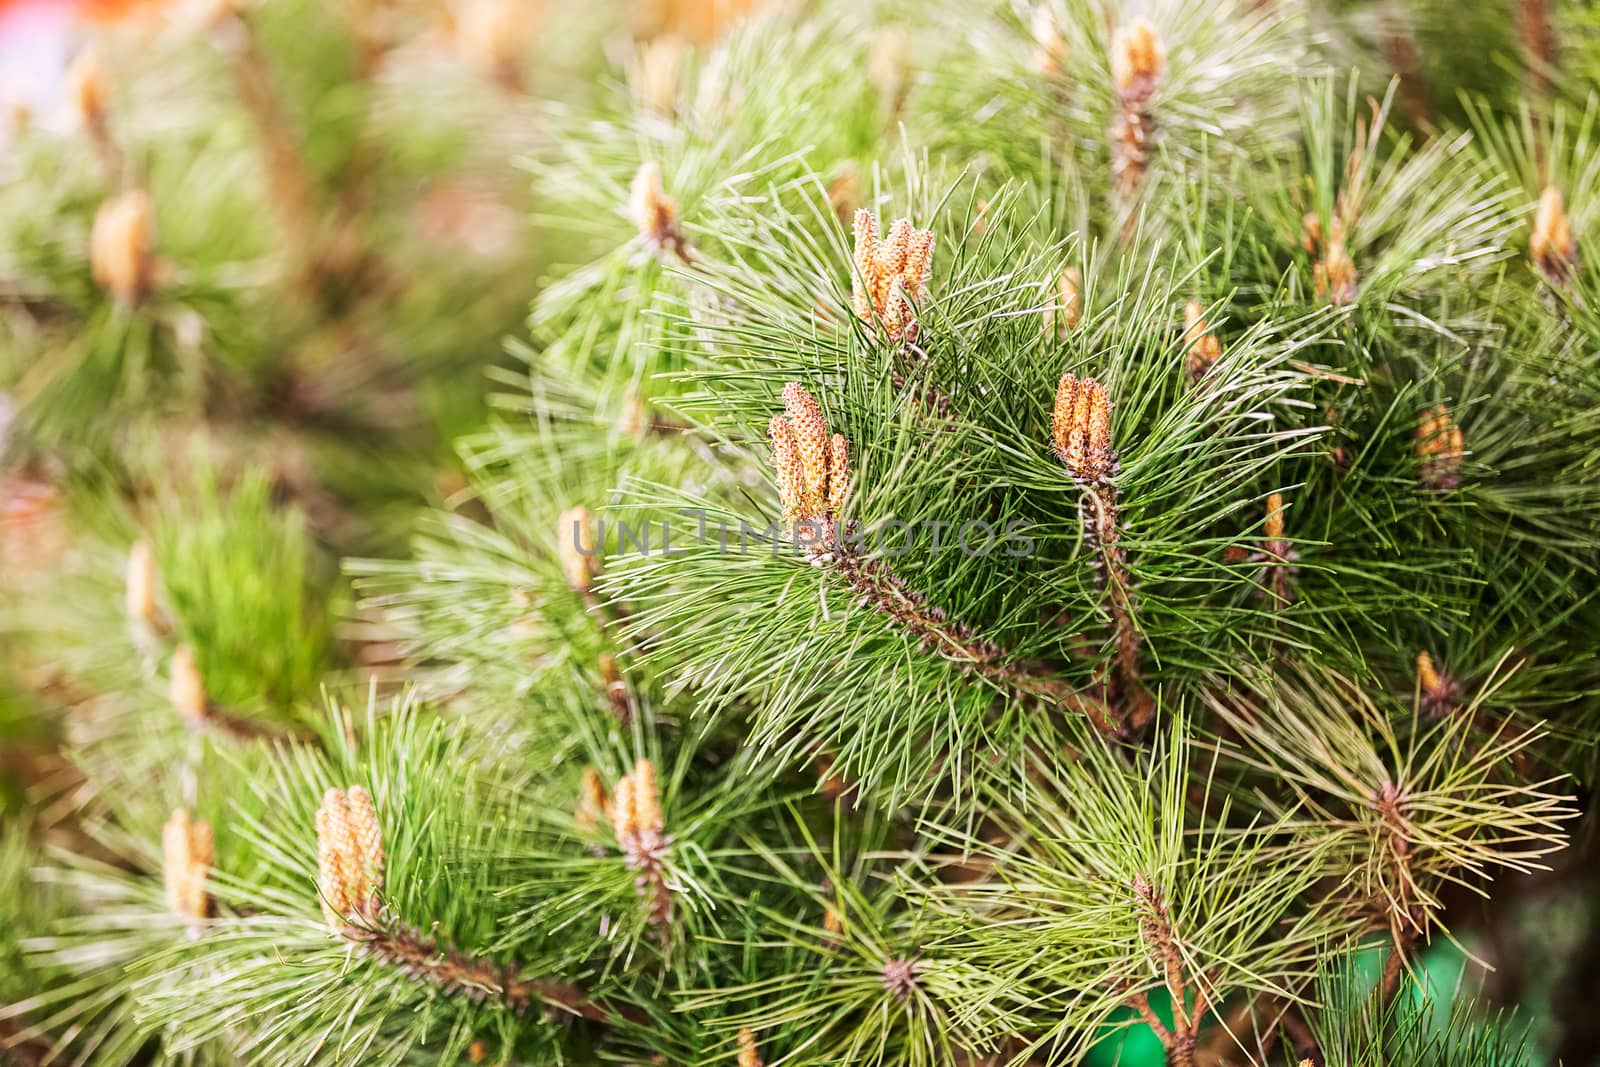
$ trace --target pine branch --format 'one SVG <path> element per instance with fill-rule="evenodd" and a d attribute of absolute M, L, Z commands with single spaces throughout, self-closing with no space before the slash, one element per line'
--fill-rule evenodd
<path fill-rule="evenodd" d="M 521 1015 L 537 1002 L 563 1013 L 600 1022 L 611 1022 L 623 1017 L 638 1023 L 643 1018 L 630 1008 L 614 1009 L 590 998 L 577 984 L 524 977 L 514 964 L 499 964 L 489 958 L 460 952 L 408 925 L 390 920 L 368 927 L 344 923 L 338 934 L 374 959 L 418 981 L 434 986 L 447 996 L 461 996 L 475 1003 L 496 1002 Z"/>
<path fill-rule="evenodd" d="M 1100 702 L 1075 691 L 1040 665 L 1026 663 L 964 622 L 949 619 L 945 610 L 929 605 L 881 560 L 866 556 L 850 541 L 851 527 L 841 524 L 841 513 L 850 482 L 847 441 L 841 434 L 830 437 L 818 403 L 797 383 L 790 382 L 783 391 L 787 415 L 774 418 L 770 428 L 777 477 L 785 517 L 794 524 L 794 535 L 811 561 L 843 579 L 861 604 L 874 610 L 915 638 L 920 646 L 995 686 L 1010 697 L 1085 713 L 1098 729 L 1110 729 L 1111 719 Z"/>
<path fill-rule="evenodd" d="M 824 567 L 840 577 L 856 595 L 859 603 L 872 608 L 916 639 L 919 646 L 956 665 L 960 669 L 993 685 L 1013 699 L 1037 703 L 1046 708 L 1061 708 L 1084 716 L 1100 730 L 1109 730 L 1113 724 L 1110 711 L 1101 701 L 1074 688 L 1043 665 L 1022 660 L 962 621 L 950 619 L 941 608 L 929 606 L 922 595 L 912 590 L 880 560 L 862 556 L 849 545 L 837 545 L 818 559 Z"/>
<path fill-rule="evenodd" d="M 1070 374 L 1061 378 L 1052 415 L 1052 433 L 1058 458 L 1083 491 L 1080 516 L 1088 543 L 1101 559 L 1097 579 L 1112 623 L 1115 652 L 1115 690 L 1122 707 L 1116 726 L 1135 735 L 1147 727 L 1154 712 L 1154 702 L 1144 686 L 1139 659 L 1141 639 L 1133 614 L 1132 580 L 1123 546 L 1115 479 L 1119 471 L 1116 454 L 1111 447 L 1110 401 L 1105 387 L 1092 379 L 1080 380 Z"/>

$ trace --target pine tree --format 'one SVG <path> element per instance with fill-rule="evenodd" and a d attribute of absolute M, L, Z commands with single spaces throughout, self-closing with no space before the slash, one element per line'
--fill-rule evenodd
<path fill-rule="evenodd" d="M 0 1058 L 27 1064 L 1029 1064 L 1125 1061 L 1201 1064 L 1520 1064 L 1583 1054 L 1432 974 L 1448 944 L 1508 969 L 1478 913 L 1510 910 L 1534 873 L 1581 864 L 1600 718 L 1593 593 L 1600 535 L 1600 333 L 1590 232 L 1600 204 L 1585 14 L 1520 0 L 1491 21 L 1438 4 L 1063 0 L 995 4 L 669 4 L 634 13 L 637 42 L 607 48 L 618 12 L 511 3 L 310 5 L 268 0 L 107 28 L 65 81 L 74 129 L 18 129 L 0 198 L 0 369 L 7 392 L 1 725 L 21 792 L 0 810 Z M 1491 44 L 1503 74 L 1457 69 L 1468 42 Z"/>

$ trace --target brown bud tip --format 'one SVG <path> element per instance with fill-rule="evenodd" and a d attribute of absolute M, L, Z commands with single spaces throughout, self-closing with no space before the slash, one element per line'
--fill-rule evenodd
<path fill-rule="evenodd" d="M 467 1056 L 470 1063 L 475 1064 L 483 1063 L 487 1059 L 488 1053 L 487 1046 L 483 1040 L 477 1039 L 470 1043 L 467 1052 Z"/>
<path fill-rule="evenodd" d="M 843 920 L 839 912 L 833 906 L 827 906 L 824 913 L 823 924 L 825 932 L 833 936 L 841 934 L 843 930 Z"/>
<path fill-rule="evenodd" d="M 846 161 L 838 174 L 828 185 L 827 192 L 828 201 L 835 213 L 841 220 L 852 217 L 859 209 L 862 194 L 859 167 L 852 161 Z"/>
<path fill-rule="evenodd" d="M 1309 254 L 1316 255 L 1320 252 L 1322 243 L 1322 228 L 1320 218 L 1316 212 L 1308 212 L 1303 215 L 1302 220 L 1301 247 Z"/>
<path fill-rule="evenodd" d="M 134 189 L 123 193 L 103 203 L 96 214 L 90 237 L 90 261 L 94 280 L 121 305 L 130 306 L 139 302 L 152 287 L 154 272 L 154 232 L 150 198 L 141 190 Z"/>
<path fill-rule="evenodd" d="M 455 9 L 454 29 L 457 53 L 464 64 L 481 75 L 512 89 L 520 88 L 522 60 L 531 38 L 534 5 L 524 0 L 466 0 Z"/>
<path fill-rule="evenodd" d="M 642 236 L 652 245 L 660 246 L 671 242 L 676 236 L 677 203 L 665 193 L 660 166 L 653 161 L 645 161 L 639 168 L 631 184 L 628 205 L 629 218 Z"/>
<path fill-rule="evenodd" d="M 1264 524 L 1264 534 L 1269 541 L 1282 541 L 1285 535 L 1285 527 L 1283 513 L 1285 506 L 1285 502 L 1281 493 L 1272 493 L 1268 498 L 1266 508 L 1266 516 Z"/>
<path fill-rule="evenodd" d="M 594 523 L 588 509 L 580 505 L 565 510 L 558 519 L 557 534 L 558 555 L 569 586 L 577 593 L 589 593 L 600 568 L 599 546 Z"/>
<path fill-rule="evenodd" d="M 1452 489 L 1459 485 L 1462 463 L 1465 455 L 1464 434 L 1446 405 L 1440 404 L 1427 411 L 1420 420 L 1415 434 L 1416 450 L 1419 460 L 1419 480 L 1425 488 Z"/>
<path fill-rule="evenodd" d="M 625 845 L 637 835 L 639 828 L 637 793 L 635 783 L 631 775 L 624 775 L 616 782 L 610 802 L 610 813 L 613 831 L 619 843 Z"/>
<path fill-rule="evenodd" d="M 790 382 L 782 389 L 785 415 L 774 417 L 768 425 L 773 447 L 773 463 L 784 515 L 790 522 L 831 520 L 837 516 L 849 487 L 848 441 L 841 435 L 829 435 L 826 419 L 816 399 L 798 383 Z"/>
<path fill-rule="evenodd" d="M 1091 378 L 1079 379 L 1068 373 L 1059 383 L 1052 414 L 1052 434 L 1056 453 L 1072 476 L 1084 484 L 1099 484 L 1112 474 L 1116 462 L 1112 447 L 1109 394 L 1103 385 Z"/>
<path fill-rule="evenodd" d="M 135 542 L 130 548 L 127 563 L 125 586 L 125 607 L 130 620 L 148 626 L 154 626 L 158 621 L 156 598 L 158 579 L 153 554 L 148 542 L 142 539 Z"/>
<path fill-rule="evenodd" d="M 910 64 L 910 43 L 905 31 L 899 26 L 889 25 L 880 29 L 873 39 L 868 56 L 868 81 L 880 96 L 891 99 L 899 94 L 906 80 Z"/>
<path fill-rule="evenodd" d="M 664 34 L 643 47 L 630 65 L 628 73 L 629 88 L 635 100 L 645 109 L 659 115 L 670 116 L 675 112 L 679 84 L 687 47 L 681 38 Z"/>
<path fill-rule="evenodd" d="M 1047 329 L 1054 325 L 1058 338 L 1064 339 L 1081 321 L 1083 303 L 1082 296 L 1082 276 L 1076 268 L 1067 265 L 1057 278 L 1057 298 L 1055 306 L 1046 311 L 1045 319 Z"/>
<path fill-rule="evenodd" d="M 1144 18 L 1136 18 L 1131 22 L 1117 28 L 1113 36 L 1110 59 L 1113 78 L 1118 89 L 1125 95 L 1149 95 L 1164 72 L 1166 59 L 1164 46 L 1154 27 Z"/>
<path fill-rule="evenodd" d="M 1440 688 L 1440 677 L 1430 653 L 1424 650 L 1417 653 L 1416 660 L 1416 670 L 1420 687 L 1425 695 L 1437 692 Z"/>
<path fill-rule="evenodd" d="M 1317 295 L 1327 299 L 1333 304 L 1346 305 L 1356 303 L 1359 277 L 1354 261 L 1346 249 L 1344 224 L 1336 218 L 1333 222 L 1322 259 L 1313 266 L 1314 289 Z"/>
<path fill-rule="evenodd" d="M 1043 75 L 1056 76 L 1063 73 L 1063 62 L 1066 56 L 1067 45 L 1060 26 L 1048 2 L 1040 2 L 1034 9 L 1030 22 L 1030 32 L 1035 46 L 1031 66 L 1034 71 Z"/>
<path fill-rule="evenodd" d="M 1221 356 L 1221 342 L 1211 331 L 1203 315 L 1203 309 L 1199 302 L 1191 300 L 1186 305 L 1184 311 L 1185 329 L 1184 340 L 1188 347 L 1186 362 L 1191 378 L 1198 381 Z"/>
<path fill-rule="evenodd" d="M 1529 243 L 1530 257 L 1538 269 L 1553 282 L 1562 282 L 1567 276 L 1574 258 L 1574 243 L 1569 221 L 1564 211 L 1562 194 L 1553 186 L 1546 186 L 1542 192 L 1535 217 Z"/>
<path fill-rule="evenodd" d="M 738 1052 L 737 1063 L 739 1067 L 763 1067 L 763 1062 L 759 1054 L 755 1034 L 749 1027 L 740 1029 L 737 1036 Z"/>
<path fill-rule="evenodd" d="M 382 886 L 385 858 L 381 829 L 370 793 L 363 787 L 358 785 L 349 787 L 346 794 L 351 833 L 355 849 L 355 861 L 361 877 L 362 897 L 370 897 Z"/>
<path fill-rule="evenodd" d="M 935 237 L 931 229 L 915 229 L 909 219 L 896 219 L 886 240 L 878 242 L 876 224 L 870 212 L 862 210 L 857 212 L 854 225 L 855 244 L 853 254 L 852 300 L 855 313 L 862 321 L 879 323 L 891 341 L 896 343 L 913 340 L 917 331 L 916 307 L 926 299 Z"/>
<path fill-rule="evenodd" d="M 205 723 L 208 713 L 208 701 L 203 682 L 192 647 L 183 644 L 174 651 L 169 664 L 169 700 L 174 710 L 187 726 L 196 727 Z"/>
<path fill-rule="evenodd" d="M 611 805 L 600 774 L 594 766 L 586 766 L 581 774 L 579 792 L 579 801 L 574 814 L 575 820 L 582 829 L 591 831 L 598 827 L 601 821 L 609 818 Z"/>
<path fill-rule="evenodd" d="M 91 130 L 103 129 L 106 119 L 106 84 L 104 71 L 96 50 L 86 47 L 73 61 L 67 73 L 66 92 L 74 117 L 83 128 Z"/>
<path fill-rule="evenodd" d="M 636 763 L 633 775 L 636 817 L 638 830 L 660 833 L 664 830 L 664 822 L 660 806 L 655 768 L 649 759 L 641 757 Z"/>
<path fill-rule="evenodd" d="M 625 396 L 617 420 L 617 429 L 623 436 L 638 439 L 643 438 L 652 427 L 652 418 L 646 402 L 634 391 L 630 390 Z"/>
<path fill-rule="evenodd" d="M 202 921 L 208 913 L 207 879 L 209 871 L 215 861 L 213 832 L 209 824 L 203 821 L 192 821 L 187 811 L 181 808 L 175 810 L 162 829 L 163 877 L 167 906 L 172 913 L 194 922 Z"/>

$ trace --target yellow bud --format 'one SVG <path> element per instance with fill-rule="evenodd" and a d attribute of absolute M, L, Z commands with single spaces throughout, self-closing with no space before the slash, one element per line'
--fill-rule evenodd
<path fill-rule="evenodd" d="M 1047 2 L 1042 1 L 1035 7 L 1030 23 L 1030 30 L 1035 46 L 1031 66 L 1037 73 L 1053 76 L 1062 75 L 1067 46 L 1057 19 Z"/>
<path fill-rule="evenodd" d="M 519 89 L 522 83 L 521 63 L 531 39 L 535 5 L 529 0 L 466 0 L 457 9 L 455 15 L 455 38 L 458 55 L 467 66 L 510 89 Z"/>
<path fill-rule="evenodd" d="M 763 1067 L 763 1062 L 760 1056 L 755 1036 L 752 1030 L 748 1027 L 740 1029 L 737 1036 L 738 1052 L 737 1063 L 738 1067 Z"/>
<path fill-rule="evenodd" d="M 661 833 L 664 829 L 664 819 L 660 808 L 655 768 L 649 759 L 641 757 L 636 763 L 633 775 L 636 824 L 639 831 Z"/>
<path fill-rule="evenodd" d="M 656 245 L 667 244 L 676 232 L 677 204 L 665 191 L 661 169 L 655 161 L 646 161 L 640 165 L 631 184 L 628 205 L 629 218 L 642 236 Z"/>
<path fill-rule="evenodd" d="M 1313 268 L 1314 288 L 1318 296 L 1327 298 L 1331 303 L 1343 305 L 1354 304 L 1358 294 L 1358 275 L 1356 267 L 1346 248 L 1345 228 L 1340 219 L 1334 218 L 1326 245 L 1323 257 Z"/>
<path fill-rule="evenodd" d="M 1059 338 L 1063 338 L 1081 322 L 1083 302 L 1081 273 L 1074 267 L 1066 266 L 1057 279 L 1057 306 L 1047 318 L 1047 324 L 1053 321 Z"/>
<path fill-rule="evenodd" d="M 370 793 L 362 786 L 351 786 L 346 793 L 352 837 L 356 847 L 357 864 L 369 894 L 382 887 L 385 858 L 381 830 Z"/>
<path fill-rule="evenodd" d="M 1115 457 L 1112 447 L 1109 394 L 1105 387 L 1091 378 L 1079 379 L 1069 373 L 1060 379 L 1052 413 L 1052 435 L 1056 453 L 1072 476 L 1081 483 L 1100 484 L 1114 472 Z"/>
<path fill-rule="evenodd" d="M 1320 219 L 1316 212 L 1306 212 L 1302 218 L 1301 247 L 1312 256 L 1320 253 L 1322 242 L 1322 228 Z"/>
<path fill-rule="evenodd" d="M 369 792 L 361 786 L 351 786 L 347 792 L 329 787 L 315 816 L 318 864 L 318 889 L 324 913 L 333 929 L 342 929 L 351 917 L 371 920 L 376 915 L 385 862 L 381 833 Z"/>
<path fill-rule="evenodd" d="M 1267 513 L 1264 524 L 1264 533 L 1269 541 L 1278 542 L 1283 541 L 1285 534 L 1285 527 L 1283 515 L 1285 504 L 1284 499 L 1281 493 L 1273 493 L 1268 498 L 1266 509 Z"/>
<path fill-rule="evenodd" d="M 1529 241 L 1530 257 L 1537 268 L 1551 281 L 1559 283 L 1567 277 L 1575 256 L 1574 244 L 1570 223 L 1564 211 L 1562 194 L 1553 186 L 1546 186 L 1542 192 Z"/>
<path fill-rule="evenodd" d="M 799 383 L 789 382 L 782 391 L 786 414 L 773 417 L 769 425 L 769 436 L 773 445 L 773 461 L 784 517 L 792 522 L 826 522 L 836 519 L 843 506 L 849 486 L 850 476 L 847 440 L 840 434 L 829 435 L 826 420 L 817 401 Z"/>
<path fill-rule="evenodd" d="M 1126 96 L 1145 96 L 1152 92 L 1165 70 L 1165 49 L 1160 37 L 1152 25 L 1144 18 L 1136 18 L 1131 22 L 1117 28 L 1113 36 L 1110 58 L 1113 79 L 1118 89 Z"/>
<path fill-rule="evenodd" d="M 635 100 L 644 108 L 658 115 L 671 116 L 675 112 L 679 85 L 686 49 L 682 39 L 673 34 L 655 39 L 643 47 L 628 66 L 628 81 L 630 90 Z"/>
<path fill-rule="evenodd" d="M 1184 340 L 1189 345 L 1187 363 L 1191 378 L 1198 381 L 1222 355 L 1220 340 L 1210 332 L 1200 304 L 1196 301 L 1189 301 L 1185 308 L 1185 329 Z"/>
<path fill-rule="evenodd" d="M 175 810 L 162 829 L 163 873 L 166 901 L 170 911 L 195 923 L 205 919 L 209 908 L 207 889 L 208 871 L 215 862 L 213 834 L 210 825 L 203 821 L 192 821 L 187 811 L 181 808 Z"/>
<path fill-rule="evenodd" d="M 169 664 L 169 700 L 173 708 L 187 726 L 196 727 L 203 725 L 208 717 L 208 701 L 202 678 L 197 666 L 193 649 L 186 644 L 175 649 Z"/>
<path fill-rule="evenodd" d="M 631 775 L 624 775 L 616 782 L 610 802 L 610 814 L 613 832 L 619 843 L 625 844 L 637 835 L 639 827 L 636 786 Z"/>
<path fill-rule="evenodd" d="M 599 772 L 592 766 L 586 766 L 581 774 L 579 801 L 574 813 L 575 820 L 582 830 L 592 831 L 604 820 L 610 817 L 611 804 Z"/>
<path fill-rule="evenodd" d="M 910 42 L 902 27 L 892 25 L 881 28 L 873 39 L 868 58 L 868 81 L 881 96 L 893 100 L 901 93 L 907 77 L 910 63 Z"/>
<path fill-rule="evenodd" d="M 148 542 L 142 539 L 137 541 L 130 547 L 127 564 L 125 587 L 125 606 L 130 620 L 153 628 L 158 622 L 157 594 L 158 577 L 152 551 Z"/>
<path fill-rule="evenodd" d="M 934 241 L 932 229 L 915 229 L 908 218 L 895 221 L 886 240 L 879 242 L 876 222 L 869 210 L 863 209 L 856 213 L 854 224 L 852 299 L 855 314 L 863 321 L 880 323 L 891 342 L 914 340 L 918 327 L 915 317 L 916 308 L 927 298 Z"/>
<path fill-rule="evenodd" d="M 1464 434 L 1446 405 L 1438 404 L 1426 413 L 1419 422 L 1415 435 L 1416 450 L 1419 460 L 1419 478 L 1424 487 L 1435 489 L 1453 489 L 1459 484 L 1461 467 L 1465 455 Z"/>
<path fill-rule="evenodd" d="M 1415 664 L 1420 687 L 1424 694 L 1436 692 L 1440 689 L 1440 677 L 1430 653 L 1424 650 L 1417 653 Z"/>
<path fill-rule="evenodd" d="M 104 71 L 96 50 L 86 47 L 73 61 L 67 72 L 66 94 L 75 118 L 82 127 L 99 135 L 104 129 L 106 121 L 106 84 Z"/>
<path fill-rule="evenodd" d="M 575 592 L 588 593 L 599 570 L 599 547 L 593 521 L 588 509 L 580 505 L 568 509 L 562 513 L 557 523 L 558 554 L 569 585 Z"/>
<path fill-rule="evenodd" d="M 130 306 L 139 302 L 150 290 L 154 277 L 154 231 L 150 198 L 141 190 L 134 189 L 121 194 L 102 204 L 96 215 L 90 235 L 90 261 L 94 280 L 121 305 Z"/>

